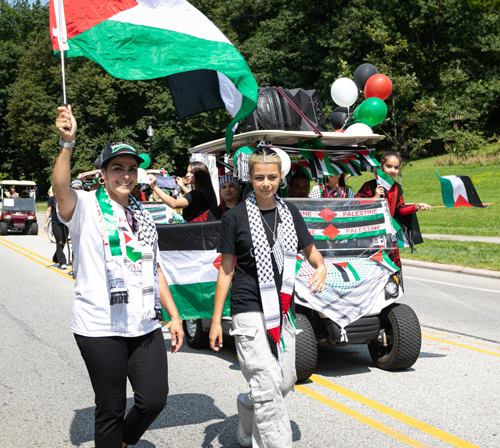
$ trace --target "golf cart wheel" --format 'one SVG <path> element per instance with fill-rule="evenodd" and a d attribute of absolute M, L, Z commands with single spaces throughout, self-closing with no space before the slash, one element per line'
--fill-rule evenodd
<path fill-rule="evenodd" d="M 55 243 L 55 239 L 52 228 L 52 222 L 50 218 L 47 223 L 47 234 L 48 238 L 51 243 Z"/>
<path fill-rule="evenodd" d="M 383 370 L 391 371 L 407 369 L 413 365 L 418 358 L 421 347 L 421 328 L 417 317 L 413 310 L 407 305 L 403 304 L 395 304 L 386 315 L 381 317 L 381 329 L 385 331 L 386 339 L 386 346 L 383 340 L 373 340 L 368 345 L 370 355 L 376 366 Z"/>
<path fill-rule="evenodd" d="M 191 347 L 197 349 L 202 349 L 209 348 L 209 333 L 202 329 L 202 323 L 201 319 L 193 320 L 185 320 L 182 322 L 186 343 Z"/>
<path fill-rule="evenodd" d="M 36 223 L 32 223 L 30 230 L 30 234 L 33 235 L 37 235 L 38 233 L 38 223 L 34 222 Z"/>
<path fill-rule="evenodd" d="M 4 222 L 0 222 L 0 235 L 7 235 L 8 233 L 8 228 L 6 223 Z"/>
<path fill-rule="evenodd" d="M 297 382 L 305 381 L 313 374 L 316 368 L 317 360 L 317 345 L 314 331 L 307 317 L 302 314 L 297 314 L 295 319 L 297 324 L 296 347 L 296 366 Z"/>

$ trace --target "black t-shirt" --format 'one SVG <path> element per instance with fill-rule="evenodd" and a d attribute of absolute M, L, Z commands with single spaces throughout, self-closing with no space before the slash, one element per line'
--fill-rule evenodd
<path fill-rule="evenodd" d="M 245 202 L 241 202 L 222 216 L 217 252 L 235 255 L 237 261 L 231 289 L 231 315 L 252 311 L 262 312 L 262 306 L 255 258 L 251 255 L 252 243 L 247 211 Z M 299 211 L 294 205 L 287 203 L 292 216 L 298 239 L 297 252 L 314 242 Z M 274 226 L 277 212 L 277 227 L 281 221 L 277 209 L 260 211 L 270 228 L 274 230 Z M 273 255 L 271 255 L 277 292 L 281 290 L 283 276 L 279 274 Z M 264 227 L 271 248 L 273 244 L 272 233 L 264 223 Z"/>
<path fill-rule="evenodd" d="M 203 191 L 199 190 L 193 190 L 183 196 L 189 203 L 188 207 L 184 208 L 182 212 L 185 221 L 190 221 L 194 219 L 204 212 L 209 209 L 210 205 L 209 200 L 207 196 Z"/>
<path fill-rule="evenodd" d="M 58 218 L 56 210 L 56 205 L 57 203 L 54 196 L 51 196 L 48 201 L 48 207 L 51 207 L 51 216 L 52 222 L 63 225 L 62 224 L 62 223 Z"/>

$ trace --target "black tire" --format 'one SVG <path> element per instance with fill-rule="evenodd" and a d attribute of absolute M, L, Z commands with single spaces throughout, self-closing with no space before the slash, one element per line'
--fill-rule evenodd
<path fill-rule="evenodd" d="M 7 235 L 8 233 L 8 228 L 6 223 L 4 222 L 0 222 L 0 235 Z"/>
<path fill-rule="evenodd" d="M 421 330 L 418 318 L 412 309 L 408 305 L 402 304 L 395 304 L 385 315 L 381 316 L 381 328 L 385 329 L 387 340 L 387 346 L 377 340 L 371 341 L 368 345 L 370 355 L 376 366 L 383 370 L 391 371 L 407 369 L 413 365 L 419 357 L 421 346 Z"/>
<path fill-rule="evenodd" d="M 48 238 L 51 243 L 55 243 L 55 238 L 52 229 L 52 221 L 49 219 L 47 223 L 47 234 Z"/>
<path fill-rule="evenodd" d="M 202 322 L 199 318 L 198 320 L 185 320 L 182 322 L 186 343 L 191 347 L 197 349 L 202 349 L 209 348 L 209 333 L 202 329 Z"/>
<path fill-rule="evenodd" d="M 30 234 L 33 235 L 38 235 L 38 223 L 34 222 L 36 223 L 32 223 L 30 230 Z"/>
<path fill-rule="evenodd" d="M 297 382 L 305 381 L 313 374 L 316 368 L 317 360 L 317 346 L 314 331 L 307 317 L 302 314 L 297 314 L 295 319 L 297 326 L 297 330 L 302 330 L 296 336 L 296 364 Z"/>

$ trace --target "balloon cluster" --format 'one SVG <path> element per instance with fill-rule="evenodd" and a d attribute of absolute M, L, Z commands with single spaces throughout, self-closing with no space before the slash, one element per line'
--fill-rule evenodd
<path fill-rule="evenodd" d="M 344 132 L 349 135 L 365 136 L 374 134 L 370 128 L 380 123 L 387 117 L 387 107 L 384 100 L 388 98 L 392 91 L 392 82 L 386 75 L 380 74 L 375 66 L 368 63 L 364 63 L 357 68 L 354 74 L 354 80 L 347 78 L 339 78 L 332 84 L 331 91 L 332 100 L 339 106 L 330 114 L 330 123 L 335 132 Z M 358 97 L 358 89 L 364 92 L 365 100 L 350 112 L 350 107 L 354 105 Z"/>

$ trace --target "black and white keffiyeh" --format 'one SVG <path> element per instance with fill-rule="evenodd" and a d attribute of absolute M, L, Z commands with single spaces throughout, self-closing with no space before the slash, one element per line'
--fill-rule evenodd
<path fill-rule="evenodd" d="M 277 240 L 271 249 L 265 230 L 262 216 L 255 199 L 255 192 L 246 199 L 246 206 L 257 268 L 260 293 L 268 338 L 273 355 L 277 358 L 282 368 L 284 367 L 284 343 L 282 337 L 282 331 L 283 325 L 295 325 L 290 307 L 295 281 L 295 269 L 298 240 L 291 213 L 283 200 L 275 193 L 275 201 L 281 221 L 277 231 Z M 272 252 L 275 256 L 277 267 L 282 266 L 283 274 L 282 286 L 279 295 L 277 291 L 271 257 Z"/>

